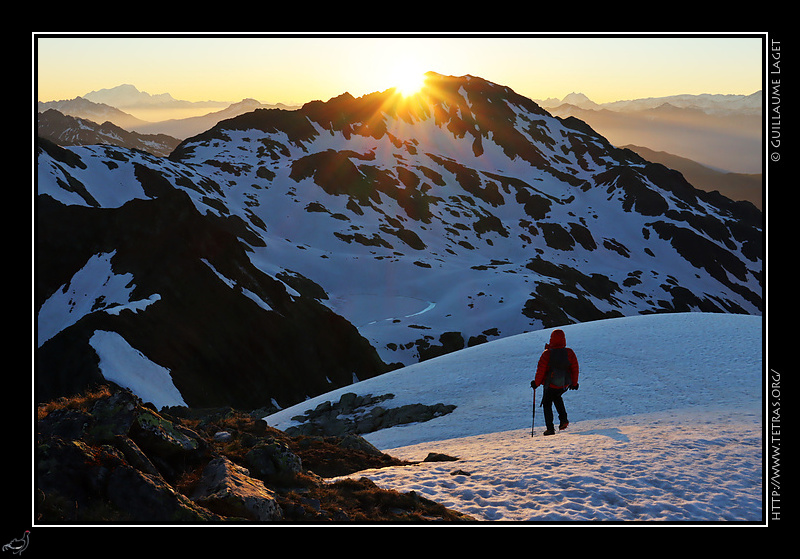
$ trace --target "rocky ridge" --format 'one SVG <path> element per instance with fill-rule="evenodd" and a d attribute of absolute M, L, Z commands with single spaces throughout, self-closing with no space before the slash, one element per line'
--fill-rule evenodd
<path fill-rule="evenodd" d="M 63 114 L 55 109 L 49 109 L 37 115 L 37 136 L 47 139 L 61 146 L 94 145 L 112 145 L 144 151 L 153 155 L 167 157 L 181 141 L 164 133 L 156 134 L 142 134 L 128 131 L 109 121 L 104 121 L 101 125 L 90 120 Z"/>
<path fill-rule="evenodd" d="M 361 435 L 398 425 L 429 420 L 452 412 L 457 406 L 440 403 L 431 405 L 419 404 L 409 404 L 392 408 L 380 404 L 395 397 L 392 393 L 378 396 L 356 394 L 349 392 L 342 395 L 337 403 L 326 401 L 298 416 L 292 418 L 300 423 L 286 429 L 287 434 L 328 435 L 339 436 L 352 433 Z"/>

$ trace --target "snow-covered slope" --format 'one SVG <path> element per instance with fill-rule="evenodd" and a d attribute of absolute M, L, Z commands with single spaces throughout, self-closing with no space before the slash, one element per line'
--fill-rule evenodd
<path fill-rule="evenodd" d="M 764 217 L 755 207 L 694 189 L 680 174 L 614 146 L 578 119 L 558 119 L 508 88 L 472 76 L 452 77 L 429 74 L 427 85 L 417 97 L 403 98 L 391 90 L 353 98 L 350 94 L 307 104 L 296 111 L 258 110 L 226 120 L 183 143 L 166 159 L 111 146 L 41 147 L 38 154 L 36 308 L 48 338 L 36 352 L 52 357 L 42 372 L 66 379 L 98 377 L 97 352 L 88 345 L 95 330 L 115 332 L 156 366 L 167 369 L 188 405 L 225 405 L 233 397 L 244 406 L 260 407 L 274 400 L 283 406 L 381 372 L 487 341 L 561 325 L 658 312 L 695 311 L 758 315 L 762 309 Z M 106 280 L 120 276 L 136 288 L 112 303 L 152 302 L 109 317 Z M 340 363 L 336 378 L 320 374 L 320 360 L 335 359 Z M 352 346 L 339 352 L 334 336 L 346 328 Z M 303 300 L 316 317 L 304 316 L 293 303 Z M 367 343 L 372 347 L 366 363 L 359 354 Z M 321 316 L 340 319 L 333 329 Z M 93 281 L 84 271 L 100 273 Z"/>
<path fill-rule="evenodd" d="M 550 330 L 522 334 L 453 353 L 376 377 L 304 402 L 266 418 L 270 424 L 283 430 L 297 423 L 293 418 L 324 401 L 337 401 L 343 393 L 396 395 L 381 404 L 388 408 L 414 402 L 456 404 L 454 412 L 423 423 L 398 426 L 365 435 L 366 439 L 396 457 L 420 461 L 433 451 L 459 457 L 457 462 L 435 462 L 359 473 L 387 487 L 414 491 L 483 520 L 570 521 L 579 520 L 760 521 L 762 513 L 762 319 L 752 316 L 691 313 L 609 319 L 564 327 L 568 345 L 574 349 L 580 362 L 580 389 L 564 395 L 571 424 L 566 431 L 543 438 L 544 420 L 538 403 L 533 417 L 533 393 L 529 384 Z"/>
<path fill-rule="evenodd" d="M 325 103 L 314 102 L 293 113 L 259 111 L 223 122 L 205 134 L 186 140 L 171 157 L 213 179 L 220 189 L 195 198 L 214 202 L 249 225 L 267 244 L 253 249 L 252 262 L 269 273 L 287 267 L 320 285 L 328 295 L 325 304 L 355 324 L 386 361 L 409 364 L 433 354 L 484 340 L 561 324 L 648 312 L 696 310 L 758 314 L 761 308 L 761 216 L 755 209 L 695 190 L 679 174 L 615 147 L 579 120 L 555 118 L 510 89 L 472 76 L 448 77 L 431 73 L 420 96 L 403 101 L 389 91 L 356 99 L 346 94 Z M 452 333 L 449 345 L 440 336 Z"/>
<path fill-rule="evenodd" d="M 290 286 L 292 277 L 265 274 L 253 266 L 239 235 L 248 236 L 233 220 L 208 218 L 174 182 L 186 188 L 199 188 L 185 168 L 146 154 L 109 146 L 81 147 L 71 151 L 41 140 L 39 190 L 37 205 L 34 298 L 37 321 L 35 396 L 38 402 L 79 392 L 97 383 L 135 378 L 135 383 L 121 383 L 159 406 L 185 403 L 196 407 L 229 405 L 242 409 L 288 404 L 387 370 L 373 349 L 352 325 L 310 296 L 304 296 Z M 47 187 L 56 185 L 57 199 L 50 195 Z"/>

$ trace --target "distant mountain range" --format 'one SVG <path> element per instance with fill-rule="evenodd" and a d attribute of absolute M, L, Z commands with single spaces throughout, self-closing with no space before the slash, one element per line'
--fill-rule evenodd
<path fill-rule="evenodd" d="M 180 140 L 200 133 L 210 128 L 221 120 L 233 117 L 260 108 L 276 108 L 290 110 L 298 107 L 280 103 L 276 104 L 264 104 L 253 99 L 247 99 L 234 103 L 214 101 L 196 102 L 176 100 L 168 93 L 153 95 L 140 91 L 131 85 L 123 85 L 113 88 L 90 92 L 83 96 L 69 100 L 37 102 L 37 112 L 42 113 L 49 109 L 54 109 L 65 115 L 92 121 L 101 125 L 107 121 L 128 131 L 147 135 L 164 134 Z M 190 108 L 210 110 L 206 114 L 184 118 L 170 118 L 149 121 L 138 118 L 126 111 L 141 109 L 148 109 L 148 113 L 169 116 L 176 110 Z"/>
<path fill-rule="evenodd" d="M 64 115 L 79 118 L 101 124 L 108 122 L 129 131 L 133 131 L 137 128 L 148 123 L 115 107 L 105 104 L 92 102 L 82 97 L 77 97 L 70 100 L 66 100 L 42 102 L 37 102 L 37 112 L 40 114 L 52 109 Z"/>
<path fill-rule="evenodd" d="M 215 109 L 224 108 L 232 103 L 221 101 L 209 101 L 193 102 L 175 99 L 169 93 L 155 94 L 140 91 L 132 84 L 123 84 L 112 88 L 102 89 L 90 92 L 82 96 L 85 99 L 100 104 L 105 104 L 122 109 L 150 108 L 155 107 L 167 109 L 191 107 Z"/>
<path fill-rule="evenodd" d="M 553 115 L 563 117 L 573 116 L 587 123 L 616 146 L 633 145 L 644 146 L 655 151 L 662 151 L 688 159 L 720 171 L 760 175 L 763 171 L 763 148 L 762 91 L 748 95 L 679 95 L 667 97 L 640 99 L 599 104 L 580 93 L 569 94 L 563 100 L 548 99 L 537 102 Z"/>
<path fill-rule="evenodd" d="M 225 120 L 182 142 L 166 159 L 115 145 L 60 147 L 42 138 L 37 143 L 35 300 L 37 316 L 36 398 L 51 398 L 101 381 L 132 377 L 174 389 L 175 399 L 190 406 L 283 407 L 395 368 L 500 337 L 562 325 L 630 315 L 682 311 L 760 314 L 763 308 L 764 215 L 754 205 L 695 188 L 680 173 L 614 144 L 575 116 L 557 117 L 508 87 L 470 76 L 454 77 L 429 73 L 426 88 L 407 100 L 390 90 L 355 98 L 347 93 L 293 110 L 259 108 Z"/>
<path fill-rule="evenodd" d="M 699 110 L 707 114 L 726 115 L 734 114 L 738 115 L 761 116 L 763 106 L 761 90 L 748 95 L 714 94 L 707 94 L 693 95 L 689 94 L 615 101 L 599 104 L 594 102 L 584 94 L 575 92 L 569 94 L 562 99 L 550 98 L 543 100 L 536 100 L 539 105 L 547 109 L 555 108 L 566 104 L 589 110 L 600 110 L 604 109 L 617 112 L 628 112 L 652 109 L 667 105 L 679 108 Z"/>

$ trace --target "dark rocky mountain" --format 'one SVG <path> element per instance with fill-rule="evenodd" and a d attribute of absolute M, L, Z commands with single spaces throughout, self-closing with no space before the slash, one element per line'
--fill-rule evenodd
<path fill-rule="evenodd" d="M 627 145 L 622 147 L 632 150 L 649 161 L 662 164 L 681 173 L 692 185 L 700 189 L 711 192 L 718 191 L 726 197 L 735 200 L 743 200 L 751 202 L 759 209 L 763 209 L 764 182 L 763 173 L 753 174 L 733 173 L 716 170 L 691 160 L 660 151 L 656 151 L 642 146 Z"/>
<path fill-rule="evenodd" d="M 77 97 L 73 99 L 42 102 L 37 102 L 37 113 L 43 113 L 51 109 L 55 110 L 64 115 L 91 121 L 97 123 L 110 122 L 128 131 L 134 130 L 138 126 L 147 124 L 147 122 L 117 108 L 103 103 L 97 103 L 81 97 Z"/>
<path fill-rule="evenodd" d="M 99 124 L 85 119 L 64 115 L 54 109 L 49 109 L 44 112 L 37 114 L 37 135 L 61 146 L 70 146 L 104 144 L 140 150 L 159 156 L 168 156 L 181 141 L 166 134 L 141 134 L 134 132 L 130 132 L 108 121 Z"/>
<path fill-rule="evenodd" d="M 407 99 L 390 90 L 355 98 L 347 93 L 326 102 L 314 101 L 295 111 L 260 109 L 223 121 L 206 132 L 183 141 L 167 160 L 105 145 L 60 149 L 45 141 L 39 142 L 36 244 L 37 392 L 48 398 L 106 378 L 140 386 L 154 403 L 200 405 L 283 406 L 382 371 L 502 336 L 572 323 L 644 313 L 690 311 L 761 314 L 764 234 L 762 213 L 751 204 L 695 189 L 680 173 L 614 146 L 579 119 L 555 117 L 515 91 L 473 76 L 451 77 L 430 73 L 424 90 Z M 132 380 L 144 368 L 150 376 Z"/>
<path fill-rule="evenodd" d="M 137 90 L 134 86 L 124 85 L 110 89 L 91 92 L 82 97 L 66 100 L 37 102 L 37 112 L 41 114 L 53 109 L 64 115 L 109 126 L 114 125 L 127 131 L 126 135 L 167 136 L 181 140 L 205 131 L 221 121 L 260 108 L 273 108 L 292 110 L 299 107 L 293 105 L 277 104 L 266 104 L 247 98 L 235 103 L 215 102 L 191 102 L 173 99 L 169 94 L 151 95 Z M 77 140 L 73 143 L 60 143 L 57 139 L 49 137 L 61 145 L 89 145 L 91 139 L 82 132 L 81 136 L 67 139 Z M 100 143 L 109 143 L 123 147 L 130 147 L 121 141 L 113 141 L 113 137 Z M 204 111 L 198 116 L 197 111 Z M 57 120 L 56 124 L 64 125 Z M 97 126 L 88 125 L 91 129 Z"/>
<path fill-rule="evenodd" d="M 248 259 L 247 246 L 238 235 L 257 241 L 235 220 L 204 216 L 185 192 L 166 179 L 161 160 L 115 147 L 97 146 L 99 159 L 126 178 L 147 194 L 117 207 L 102 207 L 71 174 L 94 164 L 44 140 L 39 140 L 39 158 L 46 158 L 68 178 L 63 186 L 81 194 L 83 204 L 63 204 L 42 193 L 36 200 L 35 289 L 39 334 L 36 362 L 36 401 L 79 392 L 87 386 L 125 376 L 126 359 L 116 354 L 133 350 L 167 370 L 184 403 L 197 406 L 225 403 L 247 409 L 299 401 L 310 393 L 320 393 L 387 370 L 373 349 L 349 323 L 310 297 L 298 294 L 284 282 L 257 269 Z M 99 344 L 98 332 L 118 334 L 109 356 L 93 346 Z M 202 189 L 185 174 L 169 178 L 188 188 Z M 142 378 L 139 385 L 162 390 L 158 378 Z"/>

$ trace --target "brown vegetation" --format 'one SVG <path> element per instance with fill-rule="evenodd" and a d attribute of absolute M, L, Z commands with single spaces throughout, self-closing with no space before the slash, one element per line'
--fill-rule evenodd
<path fill-rule="evenodd" d="M 450 510 L 413 492 L 404 493 L 382 489 L 365 477 L 343 477 L 368 468 L 410 465 L 379 451 L 358 437 L 291 436 L 274 428 L 258 417 L 231 408 L 213 409 L 165 408 L 157 412 L 126 391 L 119 392 L 106 387 L 70 398 L 63 398 L 37 406 L 36 521 L 46 524 L 126 523 L 251 522 L 256 520 L 224 506 L 209 506 L 195 498 L 211 461 L 223 457 L 242 469 L 261 487 L 261 483 L 280 508 L 279 523 L 397 523 L 471 520 L 466 516 Z M 131 413 L 134 419 L 126 420 L 135 426 L 144 417 L 160 431 L 187 435 L 193 439 L 192 450 L 179 453 L 164 449 L 162 440 L 155 444 L 133 426 L 119 433 L 122 416 Z M 267 448 L 279 450 L 288 465 L 284 471 L 266 471 L 254 465 L 253 450 Z M 99 409 L 110 409 L 123 398 L 124 410 L 111 419 L 101 418 Z M 109 420 L 116 432 L 109 432 Z M 131 448 L 138 453 L 133 460 Z"/>

